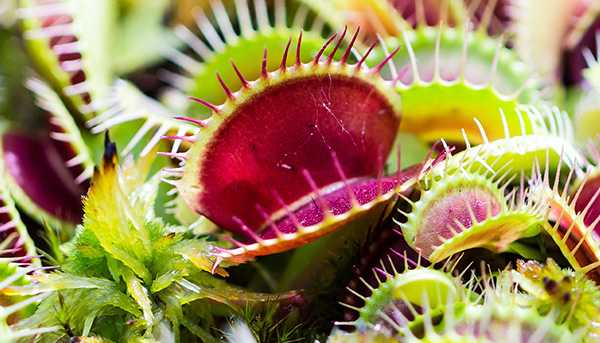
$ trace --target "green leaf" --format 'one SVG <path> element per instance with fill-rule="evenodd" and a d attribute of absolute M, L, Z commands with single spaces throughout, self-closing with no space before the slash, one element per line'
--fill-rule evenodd
<path fill-rule="evenodd" d="M 127 289 L 127 293 L 132 297 L 141 309 L 143 314 L 144 319 L 148 328 L 154 326 L 154 315 L 152 312 L 152 302 L 148 296 L 148 292 L 140 279 L 136 277 L 130 269 L 125 267 L 122 263 L 113 259 L 109 259 L 109 268 L 113 276 L 116 280 L 121 279 L 124 281 Z"/>
<path fill-rule="evenodd" d="M 141 308 L 143 312 L 144 319 L 149 327 L 154 324 L 154 316 L 152 312 L 152 303 L 148 295 L 148 291 L 143 285 L 141 281 L 131 273 L 126 274 L 128 275 L 124 275 L 124 279 L 126 283 L 128 292 Z"/>
<path fill-rule="evenodd" d="M 151 255 L 149 238 L 142 222 L 131 222 L 131 219 L 140 219 L 139 211 L 130 204 L 119 184 L 116 160 L 116 156 L 109 156 L 105 161 L 99 172 L 95 173 L 90 191 L 84 202 L 84 229 L 93 232 L 103 249 L 112 257 L 120 261 L 146 282 L 151 281 L 151 275 L 144 263 Z"/>
<path fill-rule="evenodd" d="M 34 328 L 42 326 L 53 326 L 68 327 L 72 334 L 82 335 L 90 328 L 90 321 L 95 321 L 104 316 L 120 316 L 119 322 L 125 322 L 128 314 L 136 317 L 140 315 L 138 305 L 129 297 L 121 291 L 116 284 L 106 280 L 87 278 L 82 278 L 65 274 L 60 275 L 50 274 L 54 276 L 47 279 L 40 279 L 37 291 L 46 290 L 53 290 L 52 294 L 42 301 L 33 315 L 19 323 L 18 328 Z M 113 325 L 108 332 L 103 332 L 101 336 L 113 337 L 119 335 L 117 326 Z M 32 286 L 31 290 L 36 290 Z"/>
<path fill-rule="evenodd" d="M 3 293 L 11 295 L 31 295 L 54 291 L 58 291 L 70 289 L 101 289 L 116 288 L 116 285 L 112 282 L 105 279 L 85 277 L 64 273 L 53 273 L 49 274 L 43 273 L 29 277 L 36 282 L 20 286 L 15 286 L 4 288 Z"/>
<path fill-rule="evenodd" d="M 105 251 L 96 237 L 91 230 L 86 230 L 83 226 L 79 226 L 76 230 L 75 236 L 71 241 L 63 246 L 66 247 L 68 258 L 62 266 L 63 271 L 78 275 L 93 277 L 111 277 L 107 268 Z"/>

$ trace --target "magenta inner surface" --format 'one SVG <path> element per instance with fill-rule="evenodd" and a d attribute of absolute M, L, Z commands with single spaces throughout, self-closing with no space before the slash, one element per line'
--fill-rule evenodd
<path fill-rule="evenodd" d="M 66 166 L 61 152 L 57 150 L 56 145 L 49 137 L 36 137 L 14 133 L 7 133 L 2 138 L 3 154 L 4 162 L 7 172 L 33 203 L 54 217 L 66 222 L 77 223 L 81 222 L 82 210 L 81 196 L 87 191 L 85 185 L 79 185 L 75 183 L 71 172 Z"/>
<path fill-rule="evenodd" d="M 264 228 L 267 218 L 283 208 L 280 200 L 289 205 L 314 192 L 302 170 L 307 170 L 318 189 L 342 181 L 334 162 L 333 153 L 348 180 L 376 176 L 381 172 L 385 160 L 391 150 L 398 126 L 399 120 L 387 99 L 372 85 L 354 77 L 327 76 L 313 76 L 289 81 L 265 90 L 237 109 L 218 130 L 201 160 L 199 182 L 204 189 L 197 199 L 199 207 L 205 215 L 223 227 L 239 233 L 240 221 L 254 231 Z M 318 214 L 298 215 L 305 218 L 307 225 L 317 220 Z M 315 208 L 309 205 L 301 211 L 312 212 Z M 340 197 L 333 196 L 328 202 L 336 202 Z M 339 205 L 340 211 L 346 205 Z"/>
<path fill-rule="evenodd" d="M 473 218 L 480 222 L 491 216 L 497 215 L 501 209 L 501 205 L 495 197 L 484 190 L 475 188 L 466 188 L 455 190 L 432 204 L 426 211 L 422 223 L 418 224 L 423 228 L 417 234 L 415 241 L 415 245 L 427 256 L 433 252 L 434 247 L 442 243 L 439 238 L 449 239 L 455 236 L 455 232 L 459 233 L 465 228 L 469 228 L 474 225 Z"/>
<path fill-rule="evenodd" d="M 580 213 L 586 209 L 589 205 L 589 208 L 584 218 L 584 223 L 589 226 L 600 216 L 600 195 L 595 197 L 594 196 L 600 187 L 600 175 L 596 175 L 596 176 L 589 179 L 582 185 L 583 187 L 575 204 L 576 213 Z M 600 234 L 600 224 L 597 224 L 594 229 L 596 233 Z"/>
<path fill-rule="evenodd" d="M 276 230 L 285 233 L 292 233 L 296 231 L 298 223 L 305 227 L 320 223 L 324 218 L 324 211 L 328 211 L 336 216 L 348 212 L 352 207 L 352 196 L 361 205 L 368 203 L 372 201 L 381 194 L 385 194 L 393 190 L 397 183 L 397 177 L 389 177 L 381 180 L 371 178 L 357 180 L 328 193 L 322 194 L 320 201 L 314 194 L 304 205 L 292 212 L 295 219 L 290 215 L 286 215 L 282 218 L 274 223 L 275 227 L 270 225 L 265 230 L 260 232 L 261 238 L 267 239 L 276 237 Z"/>

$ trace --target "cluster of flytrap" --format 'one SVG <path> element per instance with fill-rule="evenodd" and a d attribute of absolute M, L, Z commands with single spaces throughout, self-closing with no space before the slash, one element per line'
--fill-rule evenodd
<path fill-rule="evenodd" d="M 334 342 L 594 342 L 600 340 L 600 142 L 594 137 L 600 133 L 600 2 L 582 0 L 211 0 L 207 1 L 55 0 L 18 0 L 0 4 L 0 172 L 0 342 L 17 340 L 107 342 L 329 341 Z"/>

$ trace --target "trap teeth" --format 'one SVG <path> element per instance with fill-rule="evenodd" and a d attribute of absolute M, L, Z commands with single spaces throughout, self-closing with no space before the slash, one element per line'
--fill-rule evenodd
<path fill-rule="evenodd" d="M 145 156 L 153 151 L 160 142 L 168 137 L 173 138 L 170 151 L 164 152 L 174 158 L 184 159 L 188 141 L 199 131 L 197 127 L 202 123 L 199 119 L 189 122 L 173 113 L 159 102 L 143 94 L 132 84 L 123 80 L 117 80 L 112 87 L 110 93 L 105 99 L 105 108 L 95 117 L 86 122 L 87 126 L 91 128 L 91 132 L 96 134 L 109 131 L 122 125 L 140 120 L 145 122 L 131 136 L 124 148 L 120 153 L 125 156 L 135 152 L 141 156 Z"/>
<path fill-rule="evenodd" d="M 109 38 L 114 9 L 112 1 L 100 1 L 54 0 L 50 1 L 26 0 L 19 2 L 18 12 L 25 39 L 25 44 L 32 61 L 55 90 L 68 101 L 70 107 L 77 110 L 82 119 L 90 119 L 101 108 L 99 100 L 107 90 L 112 76 Z"/>
<path fill-rule="evenodd" d="M 539 87 L 529 69 L 512 50 L 506 48 L 502 39 L 489 37 L 484 31 L 473 31 L 463 28 L 451 28 L 442 25 L 438 27 L 421 27 L 414 30 L 406 30 L 400 35 L 384 40 L 384 48 L 378 48 L 373 57 L 397 47 L 402 47 L 384 70 L 384 77 L 392 81 L 403 100 L 403 118 L 401 130 L 415 135 L 426 142 L 432 142 L 443 139 L 452 145 L 462 141 L 461 130 L 465 132 L 475 144 L 502 138 L 505 134 L 505 126 L 513 136 L 518 132 L 533 133 L 532 123 L 523 120 L 519 106 L 536 104 L 542 99 Z M 480 136 L 480 125 L 487 129 L 487 136 Z"/>
<path fill-rule="evenodd" d="M 427 185 L 421 184 L 420 197 L 414 202 L 407 199 L 412 209 L 406 216 L 406 221 L 399 225 L 409 244 L 427 259 L 435 263 L 469 249 L 478 248 L 485 248 L 498 253 L 508 251 L 511 243 L 523 238 L 535 236 L 539 231 L 544 218 L 536 209 L 528 205 L 523 198 L 516 201 L 505 198 L 503 189 L 489 177 L 464 171 L 457 171 Z"/>
<path fill-rule="evenodd" d="M 94 166 L 89 149 L 85 143 L 77 126 L 59 96 L 44 83 L 36 79 L 29 79 L 26 85 L 35 94 L 36 104 L 48 115 L 48 124 L 46 129 L 36 134 L 6 129 L 2 131 L 0 149 L 2 172 L 6 180 L 6 185 L 18 205 L 36 220 L 49 223 L 55 227 L 72 226 L 80 222 L 82 214 L 81 196 L 86 192 Z"/>
<path fill-rule="evenodd" d="M 273 8 L 265 6 L 264 0 L 235 1 L 235 15 L 230 16 L 225 10 L 222 1 L 218 0 L 211 3 L 211 10 L 196 12 L 196 23 L 201 34 L 197 35 L 183 25 L 175 29 L 175 34 L 183 44 L 189 48 L 190 53 L 185 53 L 174 48 L 166 49 L 164 56 L 178 67 L 178 72 L 163 71 L 160 76 L 183 96 L 193 96 L 209 103 L 218 104 L 225 102 L 235 92 L 248 85 L 246 80 L 237 76 L 242 75 L 249 80 L 257 80 L 263 73 L 260 62 L 263 58 L 263 49 L 268 49 L 269 58 L 265 67 L 267 71 L 273 71 L 297 63 L 293 54 L 287 54 L 286 42 L 302 33 L 302 42 L 298 57 L 303 62 L 308 62 L 317 52 L 324 42 L 322 35 L 324 28 L 318 16 L 311 22 L 307 21 L 308 8 L 302 5 L 290 11 L 287 1 L 275 1 Z M 181 110 L 193 117 L 203 117 L 211 112 L 198 106 L 183 106 Z M 256 16 L 250 17 L 250 8 L 254 8 Z M 239 67 L 239 71 L 230 67 L 232 63 Z M 233 23 L 237 23 L 240 27 L 235 29 Z M 212 24 L 210 19 L 214 19 L 216 24 Z M 284 54 L 288 56 L 283 63 Z M 223 88 L 230 90 L 223 93 Z"/>
<path fill-rule="evenodd" d="M 372 288 L 370 294 L 363 295 L 356 293 L 364 302 L 363 307 L 355 307 L 342 303 L 341 305 L 352 309 L 360 314 L 354 322 L 337 323 L 341 326 L 354 326 L 360 333 L 372 330 L 387 337 L 394 337 L 411 335 L 410 329 L 418 328 L 428 317 L 441 315 L 445 312 L 444 308 L 452 302 L 464 300 L 464 286 L 452 276 L 444 272 L 433 269 L 419 267 L 398 273 L 392 273 L 383 275 L 377 280 L 381 280 L 379 284 Z"/>
<path fill-rule="evenodd" d="M 15 205 L 11 195 L 4 181 L 0 181 L 0 261 L 8 260 L 13 262 L 27 264 L 32 263 L 37 264 L 36 251 L 34 243 L 29 235 L 26 227 L 22 221 L 19 213 Z"/>
<path fill-rule="evenodd" d="M 530 199 L 542 209 L 545 217 L 544 232 L 549 235 L 564 257 L 575 271 L 583 273 L 596 282 L 600 281 L 599 270 L 600 262 L 600 246 L 597 234 L 594 231 L 594 227 L 600 219 L 596 218 L 589 226 L 585 221 L 586 214 L 594 204 L 595 196 L 588 200 L 584 208 L 577 208 L 577 202 L 584 188 L 579 187 L 574 195 L 569 194 L 569 187 L 576 176 L 576 171 L 570 170 L 562 189 L 559 182 L 560 178 L 560 172 L 556 175 L 554 180 L 549 179 L 548 174 L 539 172 L 533 176 L 530 189 Z"/>
<path fill-rule="evenodd" d="M 378 74 L 393 56 L 394 51 L 373 68 L 363 66 L 364 58 L 355 65 L 348 64 L 348 58 L 358 33 L 354 32 L 348 46 L 342 46 L 349 31 L 345 30 L 340 34 L 332 35 L 310 62 L 303 64 L 301 59 L 303 39 L 300 34 L 294 48 L 289 40 L 285 46 L 279 70 L 268 71 L 269 51 L 264 49 L 258 80 L 249 81 L 235 68 L 242 83 L 249 85 L 234 94 L 222 89 L 230 97 L 223 105 L 218 106 L 201 99 L 193 99 L 213 112 L 211 118 L 198 124 L 199 133 L 187 155 L 182 177 L 175 182 L 181 195 L 192 208 L 222 227 L 237 234 L 242 243 L 221 257 L 240 263 L 257 256 L 284 251 L 313 240 L 342 226 L 347 222 L 393 200 L 398 189 L 415 175 L 411 175 L 401 180 L 394 176 L 383 176 L 383 166 L 392 146 L 400 120 L 400 98 Z M 293 49 L 296 53 L 294 66 L 287 66 L 285 62 L 290 56 L 294 61 Z M 358 107 L 347 99 L 361 101 Z M 338 50 L 341 56 L 339 60 L 334 59 Z"/>

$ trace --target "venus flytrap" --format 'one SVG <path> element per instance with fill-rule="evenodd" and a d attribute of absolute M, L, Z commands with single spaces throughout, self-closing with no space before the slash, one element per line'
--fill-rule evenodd
<path fill-rule="evenodd" d="M 385 40 L 385 49 L 377 48 L 375 56 L 380 57 L 385 50 L 400 49 L 385 70 L 384 77 L 392 81 L 403 101 L 403 120 L 401 124 L 402 132 L 411 133 L 428 142 L 444 139 L 450 143 L 460 143 L 463 139 L 461 128 L 467 134 L 474 145 L 484 143 L 486 139 L 493 140 L 502 138 L 506 130 L 513 134 L 534 132 L 530 122 L 522 119 L 519 105 L 537 105 L 542 100 L 539 87 L 532 73 L 513 51 L 505 47 L 506 38 L 489 36 L 485 31 L 473 29 L 468 26 L 449 27 L 443 22 L 437 27 L 421 26 Z M 480 126 L 486 128 L 487 136 L 479 136 Z"/>
<path fill-rule="evenodd" d="M 175 185 L 188 206 L 237 235 L 233 240 L 234 249 L 215 249 L 214 254 L 219 261 L 240 264 L 260 256 L 286 251 L 334 231 L 355 218 L 384 209 L 391 201 L 396 189 L 409 180 L 411 175 L 382 176 L 383 166 L 390 151 L 400 118 L 400 99 L 378 75 L 393 54 L 382 60 L 379 66 L 367 69 L 362 58 L 357 64 L 349 64 L 352 46 L 359 33 L 355 31 L 347 48 L 340 48 L 348 31 L 344 30 L 340 37 L 333 34 L 310 63 L 302 63 L 302 34 L 298 36 L 295 46 L 295 64 L 287 66 L 292 40 L 288 41 L 278 70 L 268 72 L 269 49 L 264 50 L 260 78 L 251 82 L 233 65 L 243 86 L 238 92 L 232 92 L 225 82 L 221 85 L 228 99 L 221 107 L 201 99 L 194 99 L 212 111 L 211 117 L 204 121 L 188 117 L 180 118 L 199 127 L 197 136 L 173 136 L 165 138 L 194 144 L 185 154 L 172 156 L 181 162 L 180 167 L 165 170 L 167 181 Z M 269 123 L 281 129 L 268 130 L 259 135 L 254 128 L 259 122 Z M 359 107 L 352 107 L 344 98 L 351 94 L 354 100 L 365 99 Z M 285 124 L 293 119 L 303 130 L 283 131 L 292 127 Z M 334 48 L 325 61 L 321 59 L 330 44 Z M 334 61 L 338 49 L 344 54 L 339 62 Z M 228 153 L 233 146 L 239 147 L 235 155 Z M 273 111 L 277 107 L 289 109 L 283 112 Z M 289 149 L 301 149 L 292 154 Z M 314 99 L 306 103 L 304 97 Z"/>
<path fill-rule="evenodd" d="M 36 0 L 21 0 L 19 4 L 18 14 L 26 42 L 29 55 L 38 71 L 61 96 L 71 108 L 84 118 L 88 118 L 101 108 L 100 98 L 106 91 L 112 77 L 110 62 L 109 38 L 113 32 L 112 23 L 116 14 L 116 1 L 81 1 L 59 0 L 46 1 Z"/>

